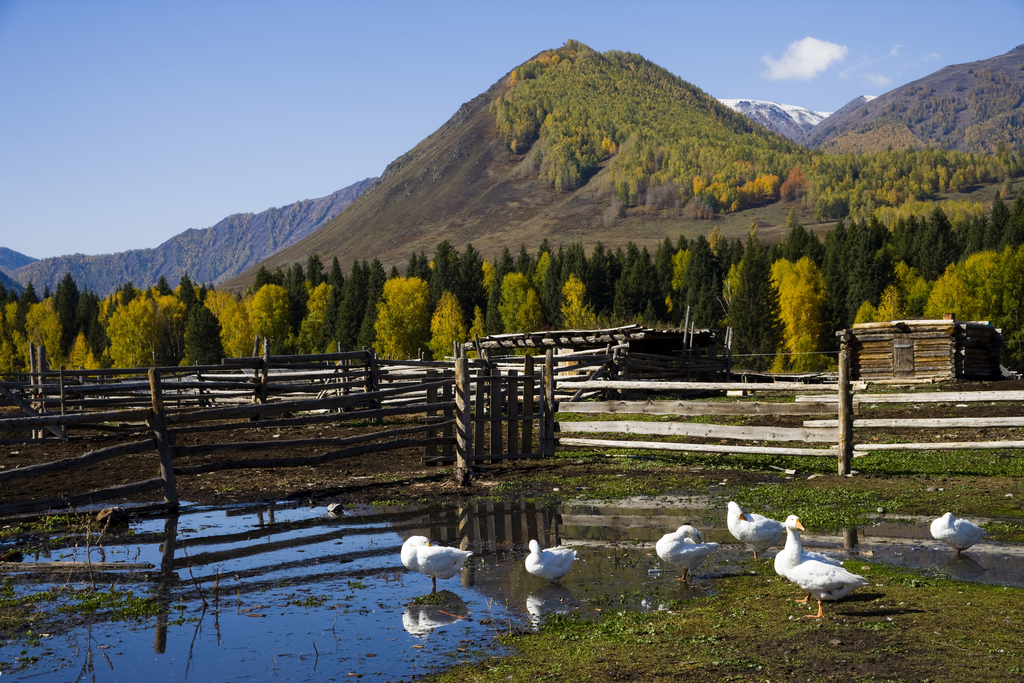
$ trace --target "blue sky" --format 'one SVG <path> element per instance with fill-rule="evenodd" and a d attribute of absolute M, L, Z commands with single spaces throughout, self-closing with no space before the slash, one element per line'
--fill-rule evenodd
<path fill-rule="evenodd" d="M 1024 2 L 1008 1 L 902 3 L 628 2 L 326 2 L 295 0 L 289 2 L 0 0 L 0 245 L 39 258 L 69 253 L 106 253 L 155 246 L 185 229 L 209 227 L 230 213 L 253 212 L 327 194 L 382 171 L 387 164 L 444 123 L 460 106 L 536 53 L 574 38 L 601 52 L 614 49 L 639 53 L 719 98 L 763 99 L 830 112 L 863 93 L 877 95 L 946 66 L 1003 54 L 1024 41 Z"/>

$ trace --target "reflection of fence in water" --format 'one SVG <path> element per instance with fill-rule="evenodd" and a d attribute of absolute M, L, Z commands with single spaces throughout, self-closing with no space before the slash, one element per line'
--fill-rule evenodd
<path fill-rule="evenodd" d="M 465 544 L 467 548 L 477 551 L 526 548 L 531 539 L 536 539 L 545 547 L 560 545 L 564 529 L 560 515 L 534 502 L 516 502 L 506 503 L 488 501 L 430 511 L 413 522 L 415 529 L 402 536 L 423 535 L 444 545 Z"/>

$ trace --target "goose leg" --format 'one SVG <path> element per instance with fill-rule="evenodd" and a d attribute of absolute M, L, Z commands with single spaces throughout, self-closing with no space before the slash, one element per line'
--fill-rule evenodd
<path fill-rule="evenodd" d="M 432 594 L 436 593 L 436 577 L 432 577 Z"/>
<path fill-rule="evenodd" d="M 756 550 L 754 550 L 754 559 L 756 560 L 760 559 L 758 557 L 758 554 Z"/>
<path fill-rule="evenodd" d="M 803 599 L 795 599 L 796 602 L 803 603 L 807 603 L 812 594 L 808 593 L 806 597 Z"/>
<path fill-rule="evenodd" d="M 822 601 L 818 600 L 819 611 L 817 615 L 804 615 L 803 619 L 804 618 L 819 618 L 823 617 L 822 606 Z"/>

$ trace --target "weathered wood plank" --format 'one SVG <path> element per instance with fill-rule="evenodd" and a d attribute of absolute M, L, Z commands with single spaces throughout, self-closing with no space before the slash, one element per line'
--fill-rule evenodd
<path fill-rule="evenodd" d="M 701 423 L 662 422 L 602 421 L 591 422 L 561 422 L 555 429 L 564 433 L 618 433 L 670 436 L 685 436 L 710 438 L 774 441 L 796 441 L 832 443 L 836 441 L 835 429 L 810 429 L 771 427 L 716 425 Z"/>
<path fill-rule="evenodd" d="M 590 389 L 638 389 L 671 391 L 676 390 L 719 390 L 723 391 L 734 390 L 763 391 L 818 391 L 830 385 L 814 384 L 806 384 L 798 382 L 749 383 L 727 382 L 706 382 L 690 381 L 678 382 L 647 381 L 603 380 L 594 380 L 572 383 L 573 387 L 582 387 Z"/>
<path fill-rule="evenodd" d="M 669 442 L 626 441 L 593 439 L 564 438 L 559 440 L 560 444 L 564 446 L 584 446 L 612 448 L 696 452 L 735 453 L 782 455 L 836 457 L 837 449 L 790 448 L 759 446 L 740 446 L 709 444 L 692 444 Z"/>
<path fill-rule="evenodd" d="M 854 446 L 854 450 L 866 452 L 873 451 L 889 451 L 912 450 L 918 451 L 941 450 L 1001 450 L 1024 449 L 1024 441 L 985 441 L 983 442 L 943 442 L 927 443 L 859 444 Z"/>
<path fill-rule="evenodd" d="M 1024 402 L 1024 391 L 976 391 L 974 392 L 932 392 L 910 393 L 876 394 L 857 394 L 854 398 L 862 403 L 928 403 L 947 402 L 958 403 L 981 402 L 1002 402 L 1013 401 Z M 829 394 L 796 396 L 796 402 L 833 402 L 837 400 L 836 394 Z"/>
<path fill-rule="evenodd" d="M 834 395 L 830 395 L 831 403 L 823 400 L 795 403 L 729 402 L 686 401 L 618 401 L 561 403 L 558 412 L 575 413 L 645 414 L 672 415 L 809 415 L 834 414 L 837 412 Z"/>
<path fill-rule="evenodd" d="M 153 569 L 155 565 L 148 563 L 102 562 L 55 561 L 53 562 L 0 562 L 0 573 L 52 572 L 63 572 L 97 570 L 142 570 Z"/>
<path fill-rule="evenodd" d="M 1024 427 L 1024 417 L 994 417 L 980 418 L 888 419 L 860 419 L 854 420 L 853 428 L 972 428 L 995 427 Z M 807 428 L 825 428 L 838 426 L 838 420 L 805 420 L 803 425 Z"/>

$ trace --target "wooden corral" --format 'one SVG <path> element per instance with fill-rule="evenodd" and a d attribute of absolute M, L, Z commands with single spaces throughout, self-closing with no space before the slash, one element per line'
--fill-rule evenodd
<path fill-rule="evenodd" d="M 464 344 L 465 351 L 476 351 L 484 357 L 520 349 L 553 349 L 564 352 L 596 351 L 615 352 L 617 375 L 624 379 L 654 378 L 672 380 L 728 381 L 731 367 L 730 334 L 722 335 L 714 329 L 675 329 L 657 330 L 636 325 L 596 330 L 555 330 L 526 333 L 491 335 Z"/>
<path fill-rule="evenodd" d="M 852 329 L 839 332 L 842 347 L 850 352 L 852 379 L 871 381 L 918 379 L 940 380 L 945 379 L 992 380 L 1001 378 L 1000 359 L 1002 343 L 1002 332 L 987 322 L 963 322 L 952 320 L 901 320 L 853 325 Z"/>

